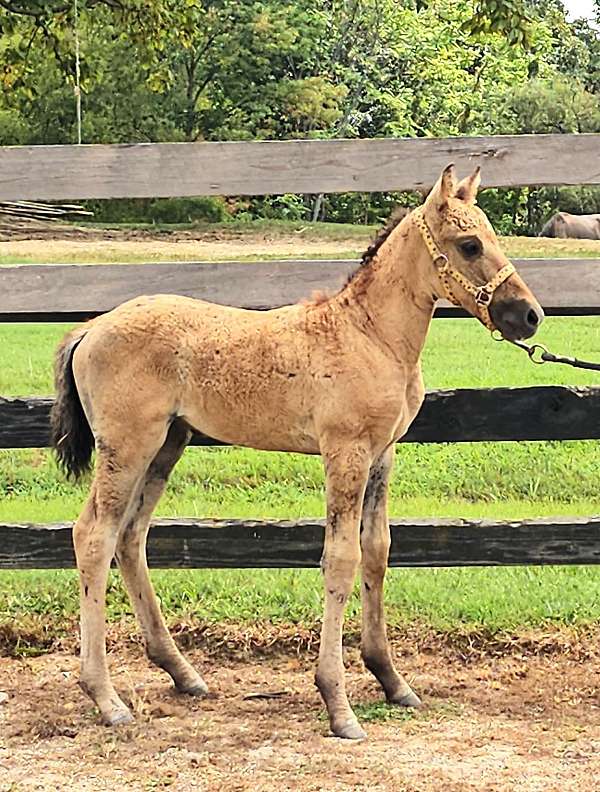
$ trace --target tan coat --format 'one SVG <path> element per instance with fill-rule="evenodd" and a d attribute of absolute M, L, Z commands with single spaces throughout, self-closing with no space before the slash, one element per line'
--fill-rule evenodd
<path fill-rule="evenodd" d="M 390 702 L 413 707 L 420 701 L 394 667 L 385 632 L 382 591 L 389 547 L 386 495 L 395 442 L 405 433 L 424 399 L 420 357 L 436 300 L 446 292 L 418 225 L 410 215 L 388 229 L 366 254 L 363 264 L 338 295 L 264 312 L 240 310 L 169 294 L 134 299 L 68 335 L 57 356 L 57 399 L 53 417 L 55 444 L 59 458 L 74 475 L 87 467 L 94 443 L 97 451 L 96 471 L 89 500 L 73 531 L 81 584 L 82 630 L 82 685 L 97 704 L 104 720 L 112 725 L 132 718 L 109 679 L 104 642 L 104 603 L 106 578 L 111 558 L 116 555 L 140 622 L 150 657 L 169 672 L 180 690 L 199 695 L 207 690 L 203 680 L 179 652 L 166 630 L 147 572 L 144 549 L 150 517 L 171 470 L 195 430 L 228 443 L 263 449 L 322 454 L 326 473 L 327 527 L 322 565 L 325 585 L 325 610 L 316 682 L 328 709 L 333 734 L 354 739 L 364 736 L 345 695 L 341 646 L 344 607 L 358 567 L 362 562 L 363 629 L 362 648 L 365 664 L 379 679 Z M 457 185 L 452 168 L 447 168 L 425 203 L 423 216 L 437 246 L 454 269 L 475 286 L 488 282 L 507 264 L 490 224 L 474 203 L 479 172 Z M 510 338 L 531 336 L 542 318 L 541 308 L 516 273 L 495 290 L 489 313 L 496 327 Z M 469 312 L 479 313 L 473 297 L 457 283 L 452 292 Z"/>

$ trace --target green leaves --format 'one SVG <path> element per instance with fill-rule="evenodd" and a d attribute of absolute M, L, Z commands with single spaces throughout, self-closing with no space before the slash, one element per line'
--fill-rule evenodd
<path fill-rule="evenodd" d="M 530 43 L 530 24 L 532 20 L 528 15 L 523 0 L 477 0 L 473 15 L 463 23 L 463 30 L 473 36 L 480 36 L 491 33 L 503 35 L 510 46 L 518 46 L 528 47 Z"/>

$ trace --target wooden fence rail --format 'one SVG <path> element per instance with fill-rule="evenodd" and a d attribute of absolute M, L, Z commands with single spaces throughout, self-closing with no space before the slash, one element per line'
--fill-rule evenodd
<path fill-rule="evenodd" d="M 419 413 L 401 442 L 416 443 L 547 440 L 600 439 L 600 387 L 541 386 L 537 387 L 443 390 L 429 392 Z M 48 446 L 51 399 L 39 397 L 19 398 L 0 398 L 0 449 L 17 448 L 39 448 Z M 191 445 L 206 446 L 225 445 L 219 441 L 201 434 L 195 434 Z"/>
<path fill-rule="evenodd" d="M 600 564 L 600 518 L 550 518 L 552 519 L 502 522 L 479 520 L 391 520 L 392 542 L 389 565 L 399 567 L 433 567 L 452 566 L 548 564 Z M 148 558 L 150 566 L 162 568 L 291 568 L 318 567 L 321 555 L 324 529 L 322 520 L 279 521 L 170 519 L 155 521 L 148 540 Z M 38 525 L 22 525 L 0 524 L 0 569 L 53 568 L 69 568 L 74 566 L 70 524 Z"/>
<path fill-rule="evenodd" d="M 143 294 L 173 293 L 245 308 L 262 310 L 293 303 L 310 296 L 315 290 L 335 292 L 358 263 L 351 260 L 273 260 L 269 261 L 212 263 L 206 262 L 190 262 L 143 264 L 71 265 L 29 265 L 0 267 L 0 321 L 17 322 L 22 321 L 67 322 L 82 321 L 107 311 L 124 301 Z M 540 301 L 549 315 L 591 315 L 600 313 L 600 259 L 514 259 L 515 264 Z M 465 316 L 465 312 L 442 302 L 436 316 Z"/>
<path fill-rule="evenodd" d="M 90 198 L 157 197 L 375 191 L 428 190 L 449 162 L 455 162 L 460 173 L 482 165 L 484 187 L 600 184 L 600 171 L 593 167 L 600 146 L 598 134 L 477 137 L 350 140 L 323 140 L 271 142 L 157 143 L 125 145 L 41 146 L 0 147 L 0 200 L 65 200 Z"/>

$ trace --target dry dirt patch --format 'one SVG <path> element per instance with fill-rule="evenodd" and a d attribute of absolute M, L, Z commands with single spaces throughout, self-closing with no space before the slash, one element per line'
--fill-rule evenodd
<path fill-rule="evenodd" d="M 374 233 L 372 228 L 358 227 L 349 235 L 343 227 L 333 232 L 331 224 L 326 231 L 309 224 L 292 231 L 276 229 L 203 228 L 187 230 L 155 231 L 147 229 L 116 230 L 77 227 L 42 225 L 38 228 L 28 225 L 22 229 L 4 228 L 0 225 L 0 258 L 36 263 L 100 263 L 123 262 L 196 261 L 217 261 L 269 257 L 309 258 L 314 256 L 345 257 L 358 255 L 367 248 Z M 600 256 L 600 242 L 596 240 L 570 240 L 541 238 L 511 237 L 502 239 L 502 244 L 508 256 L 525 257 L 559 257 Z"/>
<path fill-rule="evenodd" d="M 143 230 L 110 230 L 71 228 L 46 229 L 44 234 L 38 235 L 27 229 L 21 234 L 3 234 L 0 227 L 0 256 L 32 262 L 87 263 L 181 261 L 208 261 L 270 256 L 307 258 L 328 255 L 335 259 L 336 254 L 365 249 L 371 236 L 370 230 L 366 228 L 362 239 L 355 236 L 344 237 L 343 232 L 331 238 L 322 238 L 309 226 L 295 232 L 277 233 L 229 230 L 225 229 L 158 232 Z"/>
<path fill-rule="evenodd" d="M 77 660 L 72 654 L 56 653 L 30 659 L 0 659 L 0 684 L 10 697 L 0 708 L 0 791 L 41 790 L 203 790 L 262 791 L 356 790 L 412 792 L 506 791 L 547 792 L 596 788 L 592 779 L 600 777 L 600 703 L 596 664 L 580 655 L 528 656 L 517 652 L 503 657 L 479 657 L 466 662 L 442 652 L 412 653 L 402 658 L 400 664 L 427 704 L 418 715 L 365 723 L 370 737 L 365 743 L 348 743 L 328 736 L 320 702 L 312 682 L 313 664 L 292 655 L 246 661 L 217 661 L 197 649 L 188 652 L 207 679 L 212 691 L 207 699 L 197 700 L 179 696 L 170 689 L 162 672 L 150 667 L 138 647 L 132 644 L 110 655 L 116 685 L 136 711 L 136 725 L 115 732 L 96 724 L 94 712 L 76 686 Z M 368 713 L 380 698 L 377 687 L 361 666 L 355 649 L 349 650 L 348 688 L 354 703 Z"/>

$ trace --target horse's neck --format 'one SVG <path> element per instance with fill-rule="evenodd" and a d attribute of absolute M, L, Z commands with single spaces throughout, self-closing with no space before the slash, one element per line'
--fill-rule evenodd
<path fill-rule="evenodd" d="M 380 248 L 373 260 L 360 268 L 342 293 L 348 298 L 348 304 L 357 306 L 357 317 L 363 316 L 364 330 L 389 349 L 400 362 L 410 365 L 418 363 L 426 338 L 433 312 L 434 300 L 431 288 L 423 271 L 425 267 L 432 265 L 416 231 L 405 219 L 390 235 Z"/>

